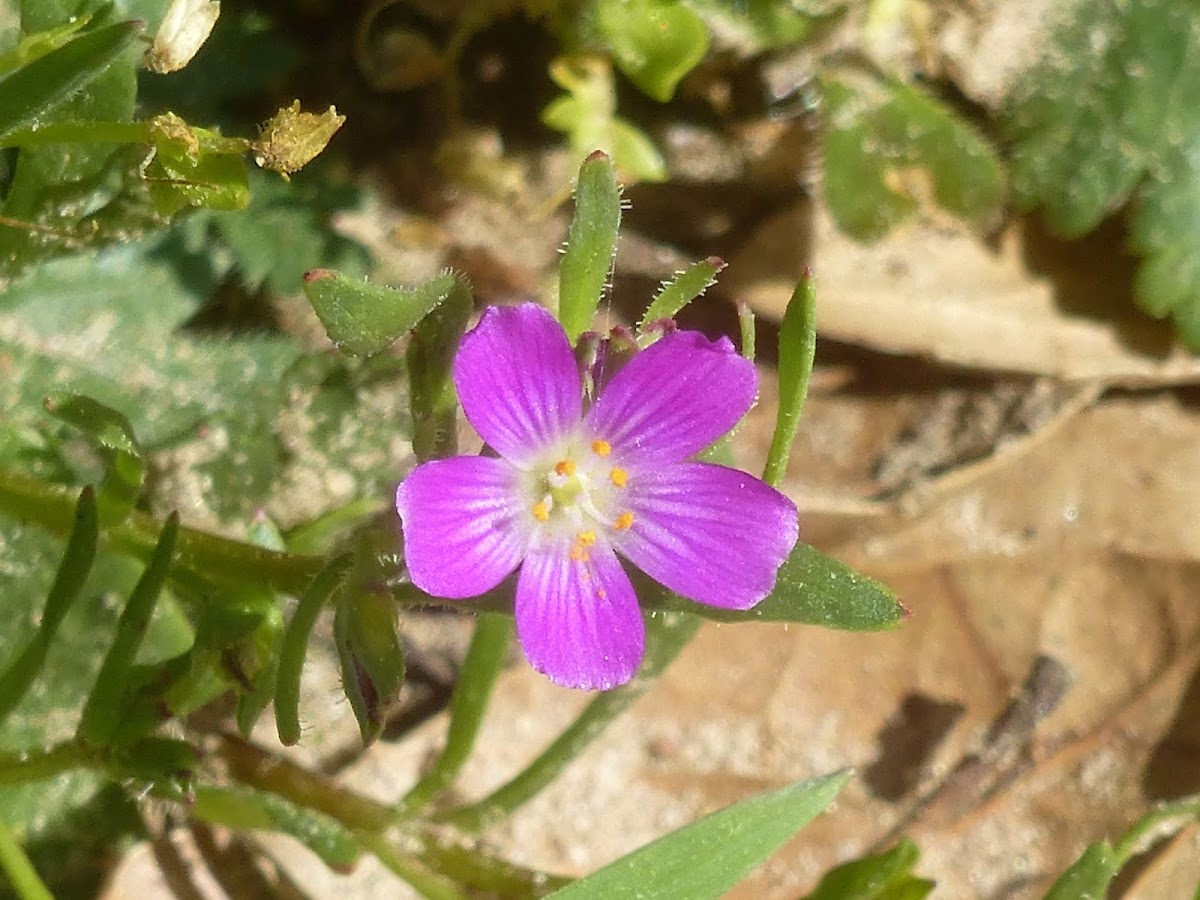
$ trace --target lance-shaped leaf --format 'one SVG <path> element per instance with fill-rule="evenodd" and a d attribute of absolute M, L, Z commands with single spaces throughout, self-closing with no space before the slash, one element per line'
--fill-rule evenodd
<path fill-rule="evenodd" d="M 723 622 L 786 622 L 819 625 L 840 630 L 875 631 L 891 629 L 908 616 L 908 611 L 887 588 L 805 543 L 799 542 L 779 570 L 774 590 L 755 607 L 742 611 L 728 610 L 691 602 L 674 595 L 644 594 L 649 597 L 647 605 L 676 610 L 686 610 L 708 619 Z"/>
<path fill-rule="evenodd" d="M 0 139 L 37 122 L 39 117 L 83 88 L 113 64 L 127 48 L 131 47 L 142 27 L 140 22 L 125 22 L 84 33 L 18 69 L 0 82 Z"/>
<path fill-rule="evenodd" d="M 10 50 L 0 55 L 0 78 L 29 64 L 61 47 L 72 39 L 76 33 L 91 23 L 91 16 L 79 16 L 73 21 L 51 29 L 26 35 Z"/>
<path fill-rule="evenodd" d="M 173 558 L 179 527 L 179 516 L 173 513 L 168 519 L 148 564 L 132 593 L 118 621 L 114 640 L 105 658 L 95 684 L 85 704 L 77 734 L 80 739 L 91 744 L 103 746 L 111 742 L 121 724 L 123 708 L 135 659 L 149 624 L 158 597 L 166 581 Z"/>
<path fill-rule="evenodd" d="M 43 404 L 48 413 L 83 432 L 101 447 L 105 453 L 108 466 L 99 497 L 106 521 L 119 521 L 127 515 L 137 501 L 143 482 L 143 467 L 142 452 L 130 422 L 122 413 L 86 396 L 57 392 L 46 397 Z"/>
<path fill-rule="evenodd" d="M 304 280 L 305 293 L 331 339 L 338 348 L 352 355 L 369 355 L 383 350 L 403 334 L 410 330 L 461 286 L 459 277 L 448 272 L 415 287 L 401 289 L 371 284 L 330 270 L 318 269 L 306 274 Z"/>
<path fill-rule="evenodd" d="M 580 168 L 575 196 L 575 211 L 569 229 L 567 244 L 559 268 L 559 318 L 572 345 L 576 344 L 580 335 L 591 327 L 592 319 L 608 284 L 614 260 L 621 213 L 620 192 L 612 162 L 606 154 L 597 150 L 587 158 Z"/>
<path fill-rule="evenodd" d="M 663 319 L 673 319 L 685 307 L 716 282 L 716 275 L 727 266 L 722 259 L 714 256 L 694 263 L 665 283 L 644 314 L 638 324 L 638 332 L 644 334 L 648 326 Z"/>
<path fill-rule="evenodd" d="M 325 604 L 342 586 L 353 560 L 351 554 L 345 554 L 330 561 L 315 577 L 300 599 L 295 611 L 285 630 L 280 652 L 275 698 L 275 708 L 278 736 L 284 745 L 293 745 L 299 741 L 301 731 L 299 719 L 299 701 L 301 676 L 309 639 L 318 616 Z"/>
<path fill-rule="evenodd" d="M 80 593 L 94 562 L 98 537 L 98 519 L 94 490 L 88 486 L 81 493 L 76 510 L 74 524 L 57 573 L 49 594 L 39 628 L 31 642 L 0 678 L 0 724 L 12 712 L 43 668 L 49 646 L 68 611 Z"/>
<path fill-rule="evenodd" d="M 726 808 L 667 835 L 551 895 L 556 900 L 607 900 L 614 897 L 667 898 L 687 897 L 692 900 L 721 897 L 827 807 L 831 803 L 849 777 L 849 773 L 835 773 L 757 796 Z"/>

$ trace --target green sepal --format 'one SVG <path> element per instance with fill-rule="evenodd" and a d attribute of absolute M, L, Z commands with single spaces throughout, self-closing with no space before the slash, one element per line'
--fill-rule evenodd
<path fill-rule="evenodd" d="M 452 273 L 445 273 L 415 287 L 401 289 L 373 284 L 326 269 L 317 269 L 307 273 L 304 278 L 305 293 L 334 344 L 342 351 L 352 355 L 369 355 L 383 350 L 416 325 L 461 286 L 461 279 Z"/>
<path fill-rule="evenodd" d="M 912 876 L 912 870 L 919 857 L 919 850 L 913 842 L 905 839 L 887 850 L 839 865 L 825 874 L 813 892 L 804 900 L 923 900 L 934 888 L 934 882 Z"/>
<path fill-rule="evenodd" d="M 722 622 L 784 622 L 818 625 L 835 629 L 857 631 L 877 631 L 890 629 L 907 617 L 908 611 L 887 588 L 807 544 L 798 543 L 779 570 L 775 587 L 769 595 L 756 606 L 747 610 L 730 610 L 693 602 L 672 594 L 653 594 L 647 605 L 667 609 L 686 610 L 707 619 Z"/>
<path fill-rule="evenodd" d="M 46 397 L 43 404 L 49 414 L 81 431 L 101 447 L 106 456 L 107 470 L 98 498 L 102 520 L 107 525 L 123 521 L 136 504 L 141 492 L 144 476 L 142 452 L 130 422 L 125 415 L 89 397 L 57 391 Z"/>
<path fill-rule="evenodd" d="M 366 590 L 345 593 L 338 604 L 334 620 L 334 637 L 340 665 L 344 690 L 360 728 L 364 746 L 368 746 L 380 737 L 386 722 L 387 714 L 398 698 L 405 679 L 405 663 L 403 649 L 397 633 L 397 604 L 388 594 Z"/>
<path fill-rule="evenodd" d="M 575 195 L 575 212 L 569 227 L 567 243 L 559 267 L 559 319 L 571 344 L 575 345 L 582 333 L 591 327 L 592 319 L 609 282 L 614 260 L 621 213 L 620 191 L 611 159 L 601 151 L 595 151 L 581 164 Z"/>
<path fill-rule="evenodd" d="M 691 900 L 718 900 L 829 805 L 850 776 L 846 771 L 798 783 L 776 791 L 768 792 L 722 809 L 667 835 L 619 859 L 592 874 L 550 895 L 557 900 L 607 900 L 614 897 L 685 897 Z"/>
<path fill-rule="evenodd" d="M 807 396 L 808 385 L 814 363 L 816 340 L 816 293 L 814 281 L 810 273 L 806 271 L 794 291 L 785 310 L 779 333 L 779 360 L 778 369 L 779 397 L 776 424 L 764 472 L 764 481 L 778 488 L 786 470 L 802 409 Z"/>
<path fill-rule="evenodd" d="M 88 744 L 103 746 L 111 744 L 122 721 L 132 669 L 159 595 L 166 581 L 173 558 L 179 527 L 179 516 L 173 513 L 167 520 L 147 566 L 134 588 L 117 624 L 114 638 L 84 708 L 76 737 Z"/>
<path fill-rule="evenodd" d="M 448 290 L 443 300 L 413 328 L 405 359 L 409 380 L 410 400 L 413 428 L 412 440 L 414 453 L 419 461 L 452 456 L 457 450 L 457 399 L 452 377 L 454 358 L 474 308 L 474 301 L 470 287 L 464 278 L 451 271 L 440 277 L 447 280 Z"/>
<path fill-rule="evenodd" d="M 82 490 L 76 509 L 74 521 L 38 630 L 29 644 L 0 677 L 0 725 L 19 703 L 44 667 L 48 650 L 62 621 L 82 590 L 95 560 L 99 532 L 97 507 L 93 488 L 87 487 Z"/>
<path fill-rule="evenodd" d="M 186 741 L 171 738 L 149 737 L 122 748 L 110 757 L 108 766 L 113 775 L 123 780 L 130 779 L 143 784 L 159 797 L 189 804 L 194 798 L 194 779 L 201 760 L 198 750 Z"/>
<path fill-rule="evenodd" d="M 40 117 L 84 88 L 107 69 L 133 44 L 142 27 L 140 22 L 124 22 L 83 33 L 55 49 L 29 62 L 0 81 L 0 140 L 17 131 L 36 123 Z"/>
<path fill-rule="evenodd" d="M 664 284 L 640 320 L 637 327 L 638 333 L 644 335 L 649 325 L 661 320 L 674 318 L 692 301 L 703 294 L 706 289 L 715 283 L 717 274 L 725 268 L 726 262 L 715 256 L 694 263 Z"/>

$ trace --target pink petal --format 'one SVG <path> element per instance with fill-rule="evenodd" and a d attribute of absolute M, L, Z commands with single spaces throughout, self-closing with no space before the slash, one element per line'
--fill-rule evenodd
<path fill-rule="evenodd" d="M 488 307 L 477 326 L 464 336 L 455 360 L 454 380 L 465 415 L 480 436 L 504 458 L 520 465 L 576 426 L 582 414 L 581 383 L 577 364 L 564 332 L 550 313 L 533 303 L 509 307 Z"/>
<path fill-rule="evenodd" d="M 713 342 L 698 332 L 682 331 L 669 334 L 636 356 L 610 380 L 588 415 L 588 424 L 594 436 L 608 441 L 623 461 L 681 461 L 699 452 L 734 426 L 752 405 L 756 389 L 756 372 L 753 363 L 737 355 L 727 337 Z"/>
<path fill-rule="evenodd" d="M 529 555 L 521 569 L 516 594 L 515 615 L 519 641 L 531 665 L 559 685 L 586 690 L 607 690 L 630 681 L 644 653 L 644 625 L 633 587 L 611 548 L 601 541 L 589 548 L 587 562 L 573 560 L 565 543 Z"/>
<path fill-rule="evenodd" d="M 684 463 L 638 470 L 630 476 L 628 501 L 634 519 L 630 530 L 614 536 L 617 550 L 654 579 L 684 597 L 714 606 L 737 609 L 751 608 L 774 588 L 777 570 L 792 550 L 798 538 L 798 515 L 792 501 L 760 480 L 738 470 L 705 463 Z"/>
<path fill-rule="evenodd" d="M 528 536 L 518 524 L 519 505 L 514 498 L 516 471 L 504 460 L 475 456 L 466 456 L 428 462 L 416 467 L 398 487 L 396 501 L 402 524 L 405 557 L 412 582 L 420 589 L 437 597 L 462 598 L 480 595 L 494 587 L 517 567 L 525 553 Z"/>

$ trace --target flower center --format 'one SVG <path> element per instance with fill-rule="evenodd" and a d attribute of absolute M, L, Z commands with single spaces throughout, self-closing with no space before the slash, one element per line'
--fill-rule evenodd
<path fill-rule="evenodd" d="M 634 518 L 623 495 L 630 481 L 629 472 L 611 461 L 612 448 L 609 442 L 598 438 L 586 444 L 575 440 L 532 471 L 530 509 L 537 531 L 546 538 L 570 535 L 570 558 L 582 562 L 588 561 L 590 548 L 597 542 L 599 534 L 623 531 L 632 527 Z"/>

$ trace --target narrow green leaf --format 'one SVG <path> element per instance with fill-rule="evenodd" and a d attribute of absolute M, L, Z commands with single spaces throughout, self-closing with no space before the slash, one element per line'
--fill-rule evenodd
<path fill-rule="evenodd" d="M 179 514 L 173 513 L 167 520 L 147 567 L 138 581 L 118 621 L 115 636 L 84 708 L 77 734 L 80 739 L 90 744 L 102 746 L 111 742 L 121 723 L 123 706 L 129 684 L 129 677 L 159 595 L 166 581 L 173 559 L 179 528 Z"/>
<path fill-rule="evenodd" d="M 0 869 L 7 877 L 20 900 L 53 900 L 53 896 L 40 877 L 9 827 L 0 819 Z"/>
<path fill-rule="evenodd" d="M 86 396 L 56 391 L 44 399 L 44 408 L 54 417 L 80 430 L 105 450 L 109 467 L 100 494 L 101 504 L 111 504 L 116 509 L 106 509 L 106 518 L 123 519 L 137 501 L 143 482 L 143 468 L 142 453 L 130 422 L 122 413 Z"/>
<path fill-rule="evenodd" d="M 50 645 L 64 617 L 82 590 L 94 562 L 98 538 L 98 520 L 94 490 L 90 486 L 83 489 L 76 508 L 74 523 L 58 570 L 49 594 L 39 629 L 28 646 L 0 678 L 0 722 L 1 724 L 18 704 L 43 668 Z"/>
<path fill-rule="evenodd" d="M 667 595 L 657 604 L 666 609 L 688 610 L 707 619 L 723 622 L 787 622 L 818 625 L 836 629 L 858 631 L 876 631 L 891 629 L 908 615 L 908 611 L 887 588 L 801 541 L 779 570 L 776 585 L 772 593 L 752 609 L 741 611 L 728 610 L 691 602 L 675 595 Z"/>
<path fill-rule="evenodd" d="M 638 332 L 644 334 L 647 327 L 654 322 L 666 319 L 673 319 L 686 306 L 716 282 L 716 275 L 726 267 L 726 263 L 721 259 L 714 256 L 693 264 L 664 284 L 638 323 Z"/>
<path fill-rule="evenodd" d="M 786 470 L 802 409 L 806 398 L 815 354 L 816 338 L 816 289 L 811 273 L 806 271 L 796 287 L 784 313 L 779 336 L 779 399 L 776 424 L 763 477 L 768 484 L 778 487 Z"/>
<path fill-rule="evenodd" d="M 411 329 L 453 293 L 461 290 L 461 279 L 452 273 L 445 273 L 418 286 L 402 289 L 376 285 L 326 269 L 309 271 L 304 278 L 305 293 L 331 339 L 339 349 L 352 355 L 369 355 L 381 351 Z"/>
<path fill-rule="evenodd" d="M 607 286 L 612 269 L 621 214 L 620 192 L 611 159 L 601 151 L 595 151 L 585 160 L 580 169 L 575 196 L 575 212 L 569 228 L 567 244 L 559 268 L 559 318 L 572 345 L 576 344 L 580 335 L 591 327 L 592 319 Z"/>
<path fill-rule="evenodd" d="M 289 835 L 301 842 L 334 870 L 344 873 L 352 869 L 361 854 L 360 846 L 352 834 L 335 820 L 319 812 L 296 805 L 279 796 L 239 786 L 226 788 L 205 785 L 196 787 L 194 805 L 190 808 L 191 815 L 208 822 L 240 830 L 255 830 L 274 831 Z"/>
<path fill-rule="evenodd" d="M 331 560 L 314 578 L 300 599 L 293 615 L 285 630 L 280 653 L 275 699 L 275 710 L 278 735 L 282 743 L 291 746 L 299 741 L 301 730 L 299 719 L 300 680 L 309 640 L 319 614 L 328 600 L 341 586 L 350 568 L 353 558 L 349 553 Z"/>
<path fill-rule="evenodd" d="M 913 877 L 911 872 L 919 857 L 919 850 L 915 844 L 906 839 L 886 851 L 850 861 L 831 870 L 823 877 L 815 890 L 805 900 L 902 900 L 920 900 L 933 890 L 933 882 Z"/>
<path fill-rule="evenodd" d="M 1078 861 L 1065 871 L 1056 881 L 1045 896 L 1045 900 L 1091 900 L 1107 896 L 1108 886 L 1119 870 L 1119 865 L 1112 848 L 1107 842 L 1099 842 L 1088 847 Z"/>
<path fill-rule="evenodd" d="M 382 732 L 388 712 L 398 698 L 405 679 L 405 657 L 396 631 L 398 606 L 388 594 L 356 589 L 353 593 L 346 592 L 337 605 L 334 622 L 334 634 L 344 688 L 359 726 L 364 746 L 374 743 Z"/>
<path fill-rule="evenodd" d="M 14 48 L 0 55 L 0 78 L 29 64 L 64 45 L 80 30 L 90 23 L 91 17 L 81 16 L 73 21 L 51 29 L 30 34 L 22 38 Z"/>
<path fill-rule="evenodd" d="M 17 70 L 0 82 L 0 139 L 15 131 L 35 123 L 39 117 L 83 88 L 113 64 L 122 53 L 132 46 L 142 27 L 141 22 L 126 22 L 87 32 Z"/>
<path fill-rule="evenodd" d="M 643 900 L 686 898 L 693 900 L 721 897 L 811 821 L 831 803 L 850 776 L 844 772 L 809 780 L 735 804 L 665 836 L 551 895 L 558 900 L 607 900 L 614 897 L 635 896 Z"/>
<path fill-rule="evenodd" d="M 708 48 L 708 30 L 700 17 L 679 0 L 597 0 L 592 6 L 591 23 L 623 73 L 648 96 L 665 103 L 671 99 L 680 80 L 704 58 Z"/>

